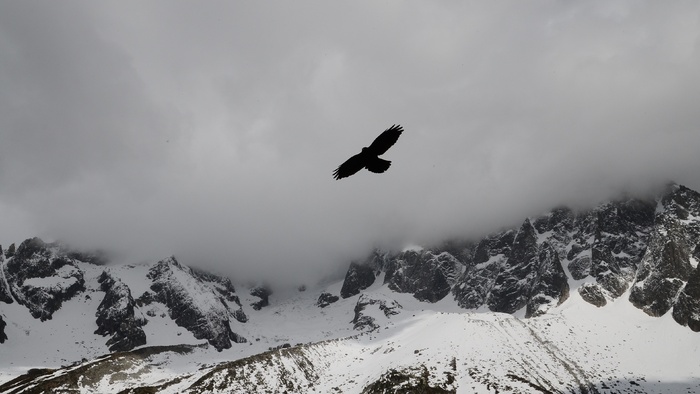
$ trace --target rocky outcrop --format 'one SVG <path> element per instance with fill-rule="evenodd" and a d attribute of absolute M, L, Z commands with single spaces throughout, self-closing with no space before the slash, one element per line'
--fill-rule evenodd
<path fill-rule="evenodd" d="M 540 246 L 539 251 L 536 273 L 530 292 L 526 307 L 526 313 L 525 317 L 534 317 L 546 313 L 549 308 L 559 305 L 567 299 L 569 295 L 569 286 L 567 277 L 563 269 L 557 253 L 549 243 L 546 241 Z"/>
<path fill-rule="evenodd" d="M 333 303 L 337 302 L 339 299 L 339 297 L 330 293 L 324 292 L 319 297 L 316 305 L 321 308 L 324 308 L 328 306 Z"/>
<path fill-rule="evenodd" d="M 595 239 L 591 249 L 592 259 L 590 274 L 612 297 L 617 298 L 625 292 L 633 279 L 638 265 L 645 253 L 650 231 L 654 223 L 655 202 L 651 201 L 633 199 L 626 201 L 605 204 L 597 210 Z"/>
<path fill-rule="evenodd" d="M 205 339 L 218 350 L 230 348 L 233 343 L 245 343 L 246 339 L 232 331 L 231 326 L 232 319 L 243 323 L 247 319 L 235 294 L 221 294 L 224 289 L 219 281 L 213 282 L 204 280 L 202 274 L 181 265 L 173 256 L 161 261 L 153 266 L 149 271 L 148 278 L 152 280 L 151 290 L 153 300 L 163 303 L 168 307 L 170 317 L 180 326 L 188 330 L 198 339 Z M 234 290 L 232 285 L 229 290 Z"/>
<path fill-rule="evenodd" d="M 4 343 L 8 338 L 4 330 L 7 324 L 4 320 L 2 315 L 0 315 L 0 344 Z"/>
<path fill-rule="evenodd" d="M 136 309 L 136 304 L 127 285 L 104 271 L 99 278 L 100 289 L 106 293 L 96 312 L 98 330 L 94 333 L 103 336 L 112 336 L 107 342 L 110 351 L 126 351 L 146 344 L 146 335 L 142 328 L 146 324 L 146 320 L 141 316 L 137 316 Z"/>
<path fill-rule="evenodd" d="M 385 320 L 394 315 L 399 314 L 402 307 L 397 301 L 385 297 L 373 296 L 371 297 L 363 293 L 359 298 L 354 309 L 353 328 L 357 330 L 364 330 L 371 331 L 380 327 L 377 321 L 379 319 Z"/>
<path fill-rule="evenodd" d="M 4 253 L 5 257 L 5 258 L 9 259 L 9 258 L 13 257 L 16 251 L 16 248 L 14 243 L 12 243 L 7 249 Z"/>
<path fill-rule="evenodd" d="M 385 281 L 392 290 L 404 293 L 411 293 L 419 301 L 437 302 L 447 295 L 463 271 L 464 265 L 448 252 L 436 252 L 425 250 L 407 250 L 391 258 L 387 263 Z"/>
<path fill-rule="evenodd" d="M 356 262 L 352 262 L 346 274 L 340 293 L 342 298 L 347 298 L 356 295 L 373 284 L 376 278 L 375 272 L 375 268 L 368 264 L 360 264 Z"/>
<path fill-rule="evenodd" d="M 604 292 L 598 284 L 586 283 L 579 287 L 578 291 L 583 300 L 589 303 L 598 307 L 602 307 L 607 304 L 607 300 L 605 296 Z"/>
<path fill-rule="evenodd" d="M 670 310 L 679 298 L 681 291 L 694 273 L 697 262 L 693 255 L 700 243 L 700 194 L 681 186 L 675 186 L 671 192 L 662 198 L 657 209 L 653 234 L 646 253 L 643 258 L 630 294 L 630 301 L 651 316 L 661 316 Z M 683 301 L 684 305 L 678 308 L 682 310 L 690 305 L 687 291 Z M 690 292 L 693 293 L 693 284 L 690 282 Z"/>
<path fill-rule="evenodd" d="M 259 310 L 269 305 L 269 296 L 273 293 L 268 286 L 262 285 L 263 286 L 258 286 L 250 290 L 250 294 L 261 299 L 251 304 L 254 310 Z"/>
<path fill-rule="evenodd" d="M 643 308 L 646 302 L 659 304 L 646 310 L 668 310 L 679 296 L 690 275 L 689 269 L 698 259 L 691 259 L 694 253 L 700 255 L 696 234 L 700 233 L 695 222 L 699 214 L 693 207 L 699 206 L 694 195 L 682 187 L 675 187 L 683 193 L 665 194 L 664 201 L 676 201 L 667 208 L 677 216 L 678 228 L 683 230 L 682 236 L 675 236 L 670 226 L 658 230 L 661 216 L 656 213 L 658 199 L 627 199 L 609 202 L 585 212 L 575 212 L 565 207 L 558 208 L 540 217 L 525 220 L 518 230 L 505 230 L 474 242 L 464 241 L 447 243 L 438 248 L 406 251 L 393 254 L 383 254 L 382 263 L 370 268 L 352 263 L 343 288 L 354 289 L 347 294 L 357 294 L 372 283 L 380 271 L 385 271 L 385 283 L 394 291 L 410 293 L 421 301 L 434 302 L 451 292 L 460 307 L 474 309 L 486 306 L 493 311 L 511 313 L 523 309 L 527 317 L 536 316 L 565 301 L 569 295 L 569 282 L 573 279 L 582 298 L 593 305 L 602 306 L 625 293 L 637 277 L 636 288 L 653 282 L 642 279 L 646 275 L 653 279 L 655 271 L 662 280 L 651 288 L 662 289 L 649 295 L 650 301 L 644 301 L 639 289 L 632 289 L 634 304 Z M 665 264 L 663 256 L 682 261 L 683 273 L 674 280 L 671 272 L 654 269 L 656 263 Z M 669 245 L 663 237 L 677 239 Z"/>
<path fill-rule="evenodd" d="M 672 315 L 675 321 L 682 325 L 687 326 L 692 330 L 697 332 L 700 331 L 700 268 L 695 267 L 685 286 L 681 291 L 673 307 Z"/>
<path fill-rule="evenodd" d="M 498 312 L 512 313 L 526 306 L 526 317 L 536 316 L 545 313 L 551 306 L 555 306 L 564 301 L 568 296 L 569 287 L 567 278 L 560 261 L 559 255 L 549 241 L 545 241 L 539 246 L 538 241 L 538 233 L 535 227 L 530 221 L 526 220 L 516 235 L 508 257 L 498 274 L 487 299 L 490 310 Z M 543 234 L 552 231 L 552 226 L 541 227 Z"/>
<path fill-rule="evenodd" d="M 58 310 L 64 302 L 85 290 L 83 273 L 76 265 L 76 260 L 69 258 L 60 248 L 57 244 L 47 244 L 37 237 L 25 241 L 18 247 L 13 257 L 4 263 L 4 275 L 13 298 L 20 304 L 27 307 L 33 317 L 43 321 L 51 318 L 54 312 Z M 7 296 L 2 298 L 7 302 Z"/>
<path fill-rule="evenodd" d="M 477 245 L 471 260 L 468 259 L 465 271 L 452 290 L 456 301 L 462 308 L 474 309 L 484 305 L 498 275 L 503 268 L 510 254 L 516 231 L 509 230 L 502 233 L 490 236 L 480 241 Z"/>
<path fill-rule="evenodd" d="M 5 265 L 1 254 L 0 257 L 0 302 L 7 303 L 9 304 L 14 302 L 14 300 L 11 293 L 5 277 Z"/>
<path fill-rule="evenodd" d="M 516 235 L 510 254 L 503 268 L 499 273 L 487 300 L 488 305 L 490 310 L 498 312 L 512 313 L 524 307 L 528 301 L 530 290 L 536 277 L 537 261 L 538 255 L 536 230 L 527 219 Z"/>

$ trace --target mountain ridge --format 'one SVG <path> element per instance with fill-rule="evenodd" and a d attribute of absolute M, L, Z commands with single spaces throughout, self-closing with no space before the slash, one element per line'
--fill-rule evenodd
<path fill-rule="evenodd" d="M 25 376 L 0 386 L 0 392 L 30 392 L 60 378 L 67 390 L 84 384 L 68 379 L 73 371 L 104 365 L 109 376 L 138 363 L 144 369 L 138 376 L 124 379 L 124 387 L 142 387 L 161 380 L 159 392 L 207 392 L 205 387 L 231 387 L 312 392 L 334 389 L 377 393 L 389 387 L 429 387 L 449 393 L 469 385 L 508 392 L 525 392 L 542 389 L 548 392 L 604 392 L 616 375 L 603 376 L 602 367 L 621 373 L 614 364 L 584 366 L 585 359 L 559 350 L 578 340 L 602 353 L 598 339 L 570 324 L 588 325 L 571 311 L 578 310 L 594 319 L 597 314 L 615 319 L 607 310 L 623 308 L 625 316 L 654 332 L 659 324 L 700 347 L 700 224 L 700 193 L 676 184 L 657 198 L 610 201 L 582 213 L 561 206 L 540 217 L 525 218 L 521 226 L 500 231 L 475 240 L 450 241 L 436 247 L 414 248 L 396 252 L 375 250 L 364 260 L 350 263 L 344 280 L 326 285 L 302 286 L 287 292 L 265 286 L 235 285 L 231 279 L 187 267 L 171 256 L 152 264 L 112 266 L 92 255 L 78 253 L 63 245 L 31 238 L 12 251 L 0 249 L 0 351 L 7 348 L 12 357 L 4 359 L 5 376 Z M 506 345 L 526 352 L 508 356 L 527 364 L 530 356 L 553 369 L 562 368 L 568 378 L 556 383 L 554 375 L 534 375 L 515 366 L 496 373 L 481 365 L 459 364 L 460 352 L 450 351 L 476 345 L 460 343 L 448 330 L 443 333 L 447 344 L 413 336 L 401 344 L 402 330 L 440 330 L 432 321 L 441 321 L 456 330 L 466 324 L 469 336 L 486 335 L 498 355 Z M 339 377 L 322 371 L 345 357 L 337 353 L 353 342 L 362 349 L 347 368 L 363 360 L 376 360 L 377 372 L 363 369 L 355 383 L 340 384 Z M 391 367 L 379 355 L 397 365 L 390 349 L 422 343 L 453 355 L 445 359 L 431 350 L 415 349 L 417 353 L 401 353 L 401 368 Z M 178 367 L 181 373 L 163 372 L 169 377 L 151 380 L 155 364 L 182 365 L 194 354 L 201 369 Z M 275 378 L 250 380 L 232 372 L 233 366 L 258 373 L 268 364 L 280 368 Z M 32 344 L 53 336 L 73 345 L 51 344 L 61 356 L 47 354 Z M 645 376 L 638 374 L 623 387 L 631 393 Z M 47 372 L 22 370 L 22 366 L 59 366 Z M 100 380 L 81 386 L 88 392 L 100 392 Z M 517 337 L 529 338 L 534 347 L 518 342 Z M 489 364 L 503 358 L 471 360 Z M 153 354 L 134 364 L 137 354 Z M 628 348 L 612 340 L 605 346 Z M 168 346 L 195 346 L 186 351 Z M 547 330 L 559 331 L 560 337 L 551 337 Z M 694 358 L 698 350 L 682 349 Z M 430 358 L 444 360 L 435 365 Z M 625 330 L 614 335 L 630 335 Z M 590 352 L 583 346 L 576 351 Z"/>

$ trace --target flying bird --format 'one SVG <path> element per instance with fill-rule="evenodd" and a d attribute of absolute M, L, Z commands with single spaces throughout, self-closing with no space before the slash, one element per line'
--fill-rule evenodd
<path fill-rule="evenodd" d="M 364 147 L 360 153 L 353 156 L 338 167 L 333 173 L 334 178 L 338 180 L 352 175 L 364 168 L 375 173 L 383 173 L 390 167 L 391 161 L 385 160 L 378 157 L 386 152 L 390 147 L 394 145 L 403 131 L 402 125 L 394 125 L 387 129 L 375 139 L 369 147 Z"/>

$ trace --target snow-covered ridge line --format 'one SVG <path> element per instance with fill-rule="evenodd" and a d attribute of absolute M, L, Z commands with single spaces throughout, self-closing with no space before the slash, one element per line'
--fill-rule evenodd
<path fill-rule="evenodd" d="M 386 272 L 384 282 L 394 291 L 410 293 L 420 300 L 434 302 L 452 294 L 460 306 L 474 310 L 486 309 L 496 312 L 514 313 L 528 317 L 537 316 L 566 301 L 571 291 L 577 291 L 589 303 L 602 307 L 632 290 L 627 296 L 630 302 L 651 316 L 660 316 L 670 311 L 678 323 L 696 331 L 700 330 L 699 275 L 697 262 L 700 255 L 700 194 L 677 184 L 656 200 L 631 199 L 606 203 L 588 212 L 578 212 L 562 207 L 538 218 L 527 218 L 520 228 L 506 230 L 475 241 L 454 242 L 433 248 L 407 249 L 397 253 L 375 251 L 365 262 L 351 264 L 340 296 L 354 295 L 373 284 L 377 273 Z"/>

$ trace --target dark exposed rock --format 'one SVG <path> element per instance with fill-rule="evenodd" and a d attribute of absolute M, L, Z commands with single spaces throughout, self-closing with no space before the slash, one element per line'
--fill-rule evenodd
<path fill-rule="evenodd" d="M 515 237 L 510 255 L 501 271 L 498 275 L 487 300 L 490 310 L 498 312 L 513 313 L 527 304 L 531 287 L 537 275 L 538 258 L 537 235 L 530 221 L 526 219 Z"/>
<path fill-rule="evenodd" d="M 8 338 L 4 330 L 6 326 L 6 322 L 4 320 L 2 315 L 0 315 L 0 344 L 4 343 Z"/>
<path fill-rule="evenodd" d="M 269 305 L 269 297 L 272 293 L 268 286 L 262 285 L 251 289 L 250 294 L 256 297 L 260 297 L 260 301 L 255 302 L 250 305 L 256 310 L 259 310 Z"/>
<path fill-rule="evenodd" d="M 394 315 L 399 314 L 402 307 L 398 302 L 392 299 L 374 296 L 370 297 L 363 293 L 359 298 L 354 309 L 355 314 L 352 323 L 354 324 L 353 328 L 357 330 L 376 330 L 379 326 L 376 322 L 376 317 L 371 316 L 371 313 L 368 313 L 367 309 L 375 306 L 387 318 Z"/>
<path fill-rule="evenodd" d="M 537 273 L 527 304 L 526 313 L 525 317 L 532 317 L 544 314 L 550 307 L 559 305 L 567 299 L 569 295 L 569 287 L 566 275 L 561 265 L 558 254 L 548 242 L 544 242 L 541 246 L 539 251 Z"/>
<path fill-rule="evenodd" d="M 592 261 L 590 273 L 597 281 L 612 297 L 617 298 L 626 291 L 635 274 L 636 268 L 644 255 L 650 231 L 654 223 L 655 201 L 631 199 L 626 201 L 607 203 L 596 209 L 596 225 L 595 238 L 591 251 Z"/>
<path fill-rule="evenodd" d="M 587 302 L 598 307 L 602 307 L 606 305 L 607 301 L 602 289 L 598 284 L 586 283 L 581 286 L 578 290 L 581 297 Z"/>
<path fill-rule="evenodd" d="M 566 249 L 572 240 L 572 233 L 575 227 L 575 215 L 569 208 L 563 207 L 559 207 L 544 215 L 534 220 L 532 224 L 539 236 L 546 240 L 558 255 L 559 260 L 563 260 L 566 256 Z"/>
<path fill-rule="evenodd" d="M 64 302 L 85 290 L 83 273 L 76 265 L 75 260 L 67 257 L 56 244 L 47 244 L 38 238 L 33 238 L 25 241 L 18 247 L 14 257 L 6 262 L 4 275 L 12 295 L 18 303 L 27 307 L 33 317 L 43 321 L 51 318 L 54 312 L 58 310 Z"/>
<path fill-rule="evenodd" d="M 696 267 L 691 274 L 685 286 L 679 295 L 673 307 L 672 317 L 681 325 L 687 326 L 692 330 L 696 332 L 700 331 L 700 268 Z"/>
<path fill-rule="evenodd" d="M 499 273 L 502 269 L 510 253 L 511 247 L 514 241 L 515 232 L 511 230 L 505 232 L 487 237 L 478 243 L 471 262 L 467 261 L 467 266 L 464 272 L 453 288 L 453 293 L 457 302 L 461 307 L 470 309 L 479 307 L 485 304 L 488 295 L 492 288 Z"/>
<path fill-rule="evenodd" d="M 0 256 L 0 302 L 2 302 L 10 304 L 14 302 L 10 289 L 7 284 L 7 282 L 5 279 L 5 273 L 2 256 Z"/>
<path fill-rule="evenodd" d="M 361 394 L 387 393 L 398 394 L 413 394 L 417 393 L 436 394 L 453 394 L 457 392 L 453 386 L 454 380 L 454 376 L 449 372 L 445 372 L 446 377 L 445 381 L 435 382 L 430 382 L 430 374 L 427 367 L 421 364 L 420 366 L 406 368 L 401 370 L 391 369 L 384 373 L 376 380 L 364 387 Z"/>
<path fill-rule="evenodd" d="M 589 276 L 592 263 L 591 257 L 587 255 L 578 255 L 568 264 L 568 268 L 571 275 L 574 280 L 581 280 Z"/>
<path fill-rule="evenodd" d="M 12 243 L 5 252 L 4 254 L 7 259 L 8 257 L 8 259 L 14 256 L 16 250 L 15 250 L 16 248 L 14 243 Z"/>
<path fill-rule="evenodd" d="M 340 293 L 342 298 L 347 298 L 356 295 L 373 284 L 376 278 L 375 272 L 375 268 L 374 268 L 368 264 L 361 264 L 354 262 L 352 262 L 346 274 Z"/>
<path fill-rule="evenodd" d="M 453 241 L 425 250 L 383 255 L 382 263 L 363 270 L 368 275 L 363 288 L 356 285 L 351 294 L 356 294 L 371 284 L 380 270 L 385 272 L 385 283 L 394 291 L 413 293 L 421 301 L 438 301 L 448 289 L 460 306 L 473 309 L 487 305 L 491 310 L 511 313 L 526 306 L 526 316 L 534 316 L 568 298 L 568 273 L 573 280 L 581 281 L 590 278 L 579 290 L 583 300 L 601 306 L 625 293 L 632 286 L 630 300 L 646 312 L 656 316 L 663 314 L 678 302 L 679 317 L 690 302 L 685 289 L 693 268 L 700 259 L 700 201 L 699 194 L 682 186 L 674 186 L 658 199 L 626 199 L 605 203 L 589 211 L 575 213 L 567 208 L 558 208 L 543 216 L 526 221 L 517 233 L 511 230 L 487 237 L 477 242 Z M 433 258 L 445 252 L 451 256 L 459 269 L 437 271 Z M 345 283 L 358 282 L 358 265 L 354 264 L 347 274 L 354 279 Z"/>
<path fill-rule="evenodd" d="M 450 291 L 463 269 L 463 264 L 453 256 L 447 252 L 436 254 L 428 250 L 409 250 L 401 253 L 389 260 L 386 270 L 385 282 L 394 291 L 413 294 L 415 298 L 421 301 L 436 302 L 445 297 Z"/>
<path fill-rule="evenodd" d="M 330 293 L 324 292 L 319 297 L 317 301 L 317 306 L 323 308 L 329 305 L 338 301 L 339 297 Z"/>
<path fill-rule="evenodd" d="M 234 301 L 239 298 L 234 295 L 223 295 L 220 281 L 213 282 L 204 280 L 201 272 L 195 272 L 190 269 L 179 264 L 173 256 L 161 261 L 149 269 L 148 278 L 152 280 L 151 290 L 153 294 L 153 299 L 166 305 L 170 315 L 178 325 L 187 329 L 198 339 L 205 339 L 219 351 L 231 347 L 233 342 L 238 343 L 243 343 L 248 341 L 232 331 L 230 325 L 231 319 L 246 320 L 240 305 Z"/>
<path fill-rule="evenodd" d="M 155 301 L 154 298 L 153 294 L 149 291 L 145 291 L 144 293 L 135 300 L 136 305 L 141 308 L 142 307 L 147 306 L 151 304 Z"/>
<path fill-rule="evenodd" d="M 636 276 L 635 282 L 630 293 L 630 301 L 636 306 L 652 316 L 660 316 L 669 311 L 678 297 L 681 290 L 690 277 L 694 269 L 690 261 L 692 254 L 700 240 L 700 230 L 696 221 L 688 221 L 690 214 L 694 217 L 700 216 L 700 194 L 681 186 L 675 188 L 661 200 L 659 209 L 656 215 L 653 235 Z"/>
<path fill-rule="evenodd" d="M 131 350 L 135 347 L 146 344 L 146 334 L 141 327 L 147 323 L 143 317 L 136 317 L 135 308 L 135 302 L 127 285 L 120 280 L 114 278 L 105 271 L 99 277 L 100 288 L 105 295 L 96 312 L 98 329 L 94 333 L 103 336 L 112 336 L 107 342 L 110 351 L 124 351 Z"/>

